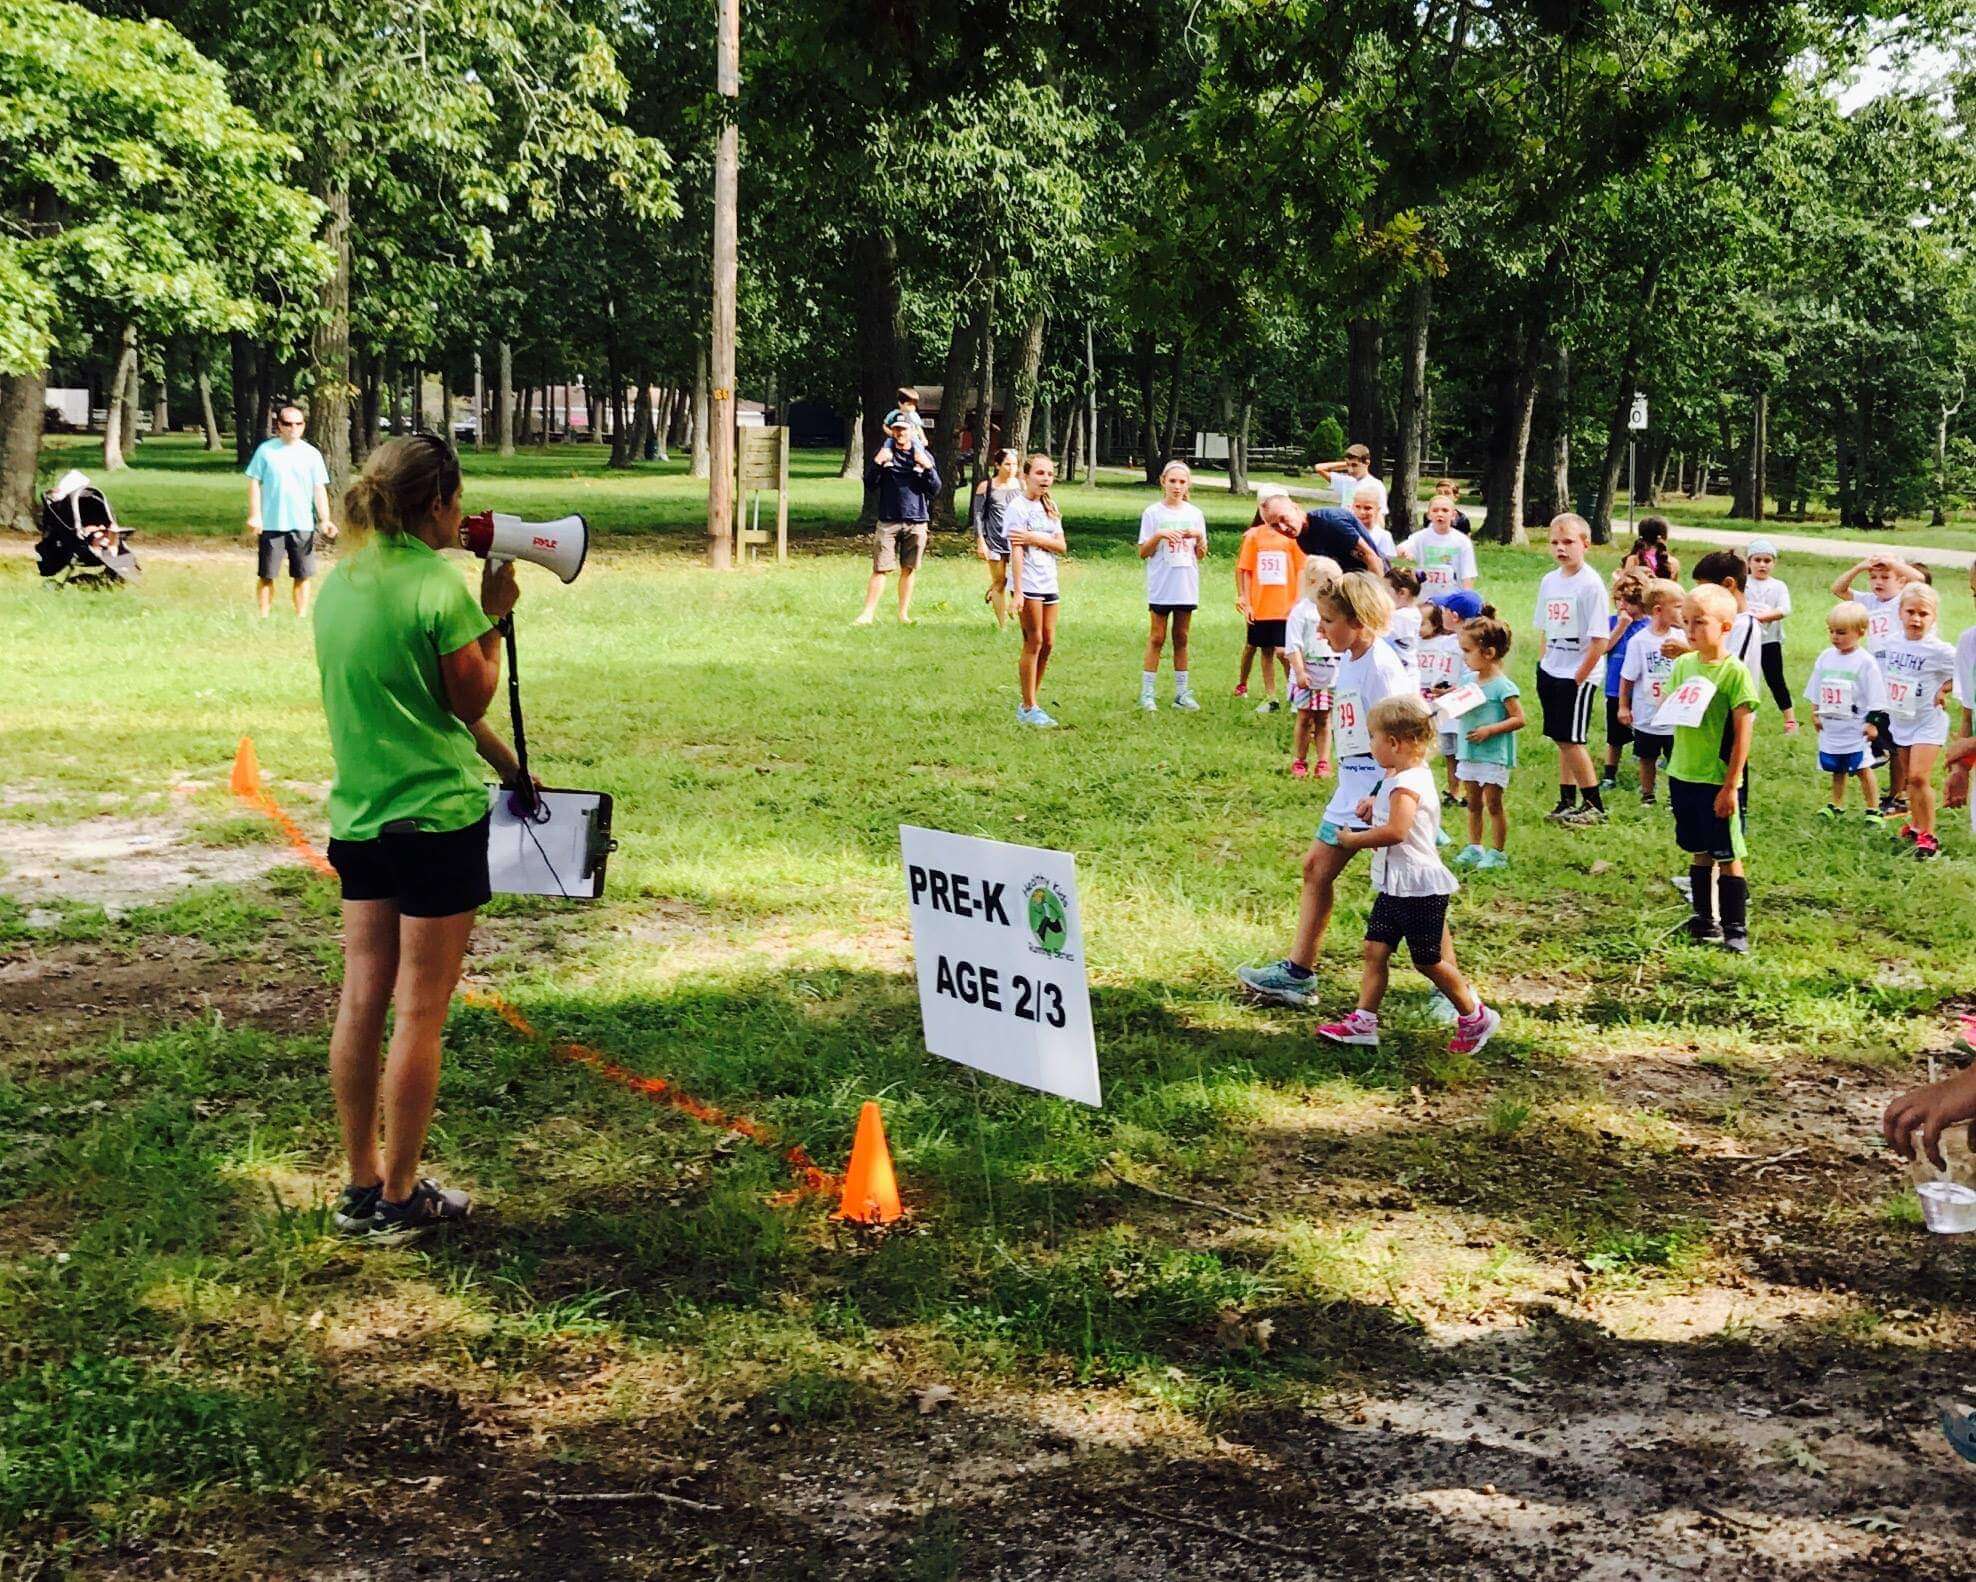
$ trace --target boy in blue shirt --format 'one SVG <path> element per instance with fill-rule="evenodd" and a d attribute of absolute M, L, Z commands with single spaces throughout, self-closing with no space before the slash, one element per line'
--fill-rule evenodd
<path fill-rule="evenodd" d="M 1600 789 L 1603 794 L 1617 790 L 1619 767 L 1623 751 L 1633 740 L 1632 728 L 1621 718 L 1620 695 L 1625 652 L 1637 634 L 1650 623 L 1644 602 L 1647 577 L 1636 569 L 1623 569 L 1614 575 L 1612 597 L 1620 612 L 1612 617 L 1613 638 L 1609 649 L 1604 681 L 1606 724 L 1606 749 Z"/>

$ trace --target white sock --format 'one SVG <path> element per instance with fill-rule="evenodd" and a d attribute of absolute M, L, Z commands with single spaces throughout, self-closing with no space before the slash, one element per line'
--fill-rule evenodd
<path fill-rule="evenodd" d="M 1151 671 L 1142 671 L 1142 697 L 1150 698 L 1155 695 L 1157 680 L 1157 672 Z"/>
<path fill-rule="evenodd" d="M 1175 697 L 1183 697 L 1189 694 L 1189 685 L 1188 672 L 1177 670 L 1174 674 L 1175 682 Z"/>

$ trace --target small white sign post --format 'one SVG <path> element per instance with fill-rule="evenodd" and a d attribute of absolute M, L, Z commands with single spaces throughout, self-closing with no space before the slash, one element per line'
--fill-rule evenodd
<path fill-rule="evenodd" d="M 900 833 L 926 1045 L 928 1052 L 998 1077 L 1096 1107 L 1101 1101 L 1074 861 L 1070 854 L 901 825 Z"/>

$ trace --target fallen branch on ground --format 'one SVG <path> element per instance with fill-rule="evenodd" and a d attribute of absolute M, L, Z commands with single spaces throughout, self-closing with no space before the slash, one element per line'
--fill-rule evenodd
<path fill-rule="evenodd" d="M 1102 1168 L 1121 1183 L 1157 1198 L 1216 1213 L 1253 1225 L 1262 1223 L 1259 1217 L 1228 1206 L 1163 1190 L 1127 1176 L 1108 1161 Z"/>
<path fill-rule="evenodd" d="M 1121 1510 L 1157 1521 L 1181 1526 L 1207 1533 L 1235 1542 L 1293 1558 L 1310 1559 L 1318 1557 L 1320 1551 L 1315 1548 L 1282 1544 L 1202 1520 L 1162 1511 L 1121 1500 L 1115 1502 Z"/>
<path fill-rule="evenodd" d="M 724 1507 L 687 1498 L 656 1490 L 641 1490 L 602 1492 L 565 1492 L 529 1490 L 526 1496 L 552 1504 L 594 1504 L 647 1502 L 658 1503 L 702 1513 L 723 1513 Z"/>

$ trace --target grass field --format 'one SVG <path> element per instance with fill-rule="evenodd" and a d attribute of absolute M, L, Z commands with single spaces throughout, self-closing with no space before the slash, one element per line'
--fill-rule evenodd
<path fill-rule="evenodd" d="M 1933 1430 L 1931 1399 L 1967 1377 L 1976 1274 L 1961 1244 L 1930 1240 L 1875 1135 L 1880 1105 L 1949 1050 L 1976 956 L 1976 846 L 1960 813 L 1944 817 L 1948 859 L 1921 871 L 1880 830 L 1820 825 L 1813 747 L 1761 716 L 1751 828 L 1755 955 L 1742 961 L 1680 943 L 1669 828 L 1623 793 L 1604 832 L 1546 827 L 1555 757 L 1528 736 L 1512 798 L 1511 869 L 1467 880 L 1453 919 L 1464 963 L 1508 1021 L 1481 1060 L 1450 1058 L 1417 978 L 1396 971 L 1392 1034 L 1376 1056 L 1320 1046 L 1306 1018 L 1238 1001 L 1233 967 L 1282 953 L 1322 789 L 1286 777 L 1288 726 L 1227 697 L 1242 633 L 1225 593 L 1235 534 L 1219 532 L 1194 646 L 1202 715 L 1135 709 L 1144 601 L 1129 536 L 1145 490 L 1068 491 L 1064 619 L 1044 701 L 1068 728 L 1043 735 L 1013 725 L 1015 641 L 985 615 L 977 566 L 948 538 L 922 577 L 918 626 L 852 630 L 865 564 L 847 549 L 851 486 L 803 477 L 796 561 L 717 580 L 694 564 L 696 493 L 677 470 L 604 478 L 593 456 L 469 463 L 469 505 L 588 513 L 611 534 L 573 587 L 525 569 L 519 620 L 532 749 L 546 780 L 611 791 L 622 845 L 603 904 L 495 903 L 469 966 L 541 1029 L 765 1126 L 840 1169 L 860 1100 L 881 1099 L 912 1215 L 888 1234 L 853 1232 L 800 1200 L 777 1153 L 640 1097 L 463 1004 L 452 1022 L 431 1166 L 479 1198 L 472 1227 L 422 1250 L 357 1254 L 324 1230 L 338 1162 L 322 1054 L 338 971 L 334 895 L 225 792 L 235 743 L 251 733 L 276 796 L 319 839 L 329 765 L 306 635 L 288 615 L 257 623 L 231 465 L 154 444 L 111 496 L 145 530 L 222 540 L 145 546 L 142 585 L 99 597 L 39 585 L 25 554 L 1 555 L 0 830 L 0 1559 L 73 1575 L 982 1577 L 1857 1576 L 1961 1569 L 1967 1481 Z M 1094 1112 L 969 1075 L 922 1052 L 896 840 L 903 821 L 1077 853 L 1106 1107 Z M 1368 897 L 1363 864 L 1349 874 L 1320 969 L 1327 1011 L 1348 1006 Z M 1485 548 L 1483 590 L 1523 625 L 1544 556 Z M 1819 578 L 1794 570 L 1793 681 L 1819 644 Z M 1247 511 L 1207 500 L 1218 530 Z"/>

